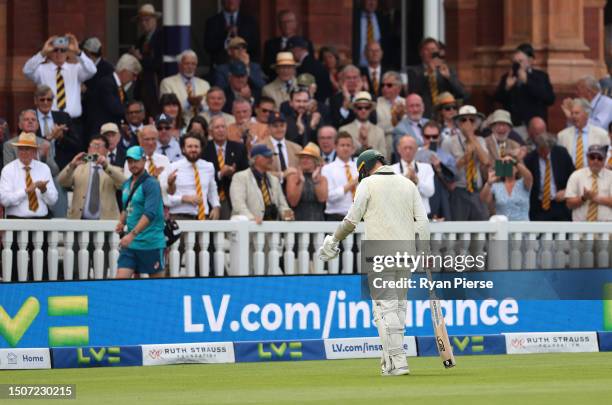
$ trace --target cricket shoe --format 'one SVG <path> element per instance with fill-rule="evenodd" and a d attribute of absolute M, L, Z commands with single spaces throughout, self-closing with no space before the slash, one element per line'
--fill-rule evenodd
<path fill-rule="evenodd" d="M 381 374 L 383 376 L 395 376 L 408 375 L 410 372 L 408 368 L 409 367 L 402 367 L 400 368 L 393 368 L 389 370 L 383 370 Z"/>

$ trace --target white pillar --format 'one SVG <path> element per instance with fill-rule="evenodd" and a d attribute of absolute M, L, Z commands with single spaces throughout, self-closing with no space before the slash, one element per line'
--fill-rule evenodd
<path fill-rule="evenodd" d="M 188 0 L 163 0 L 163 7 L 164 49 L 163 63 L 166 75 L 177 73 L 176 56 L 185 50 L 190 48 L 191 16 L 191 2 Z"/>
<path fill-rule="evenodd" d="M 443 30 L 444 15 L 443 0 L 424 0 L 424 9 L 423 16 L 424 20 L 423 38 L 430 37 L 439 40 L 444 40 L 444 28 Z"/>

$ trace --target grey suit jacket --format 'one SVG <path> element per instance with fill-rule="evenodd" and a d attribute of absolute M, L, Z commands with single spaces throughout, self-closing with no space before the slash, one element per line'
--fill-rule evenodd
<path fill-rule="evenodd" d="M 16 137 L 14 137 L 4 143 L 3 148 L 3 165 L 7 166 L 6 165 L 12 161 L 17 159 L 17 148 L 12 145 L 13 142 L 16 142 Z M 55 161 L 54 156 L 50 149 L 47 159 L 37 159 L 49 166 L 51 173 L 53 177 L 57 176 L 60 171 L 59 167 Z M 49 142 L 38 136 L 37 135 L 36 140 L 38 146 Z"/>
<path fill-rule="evenodd" d="M 246 216 L 249 220 L 253 220 L 257 217 L 264 217 L 265 207 L 261 191 L 253 174 L 252 170 L 249 168 L 235 174 L 232 179 L 230 190 L 230 197 L 232 205 L 232 215 L 241 215 Z M 268 174 L 267 176 L 270 183 L 270 195 L 272 203 L 276 205 L 281 215 L 287 210 L 290 210 L 278 179 L 274 176 Z"/>

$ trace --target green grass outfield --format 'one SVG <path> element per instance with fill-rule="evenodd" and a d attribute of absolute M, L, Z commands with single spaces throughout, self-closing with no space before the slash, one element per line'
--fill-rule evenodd
<path fill-rule="evenodd" d="M 612 353 L 596 353 L 478 356 L 457 357 L 458 367 L 445 371 L 437 357 L 409 358 L 411 375 L 399 377 L 381 377 L 378 373 L 378 359 L 256 363 L 180 365 L 163 366 L 7 371 L 0 371 L 0 383 L 38 384 L 76 384 L 77 399 L 64 402 L 71 404 L 81 403 L 92 404 L 296 404 L 302 403 L 349 404 L 485 404 L 489 405 L 504 404 L 522 405 L 529 404 L 610 404 L 612 396 Z M 57 403 L 65 401 L 30 401 L 0 399 L 1 404 Z"/>

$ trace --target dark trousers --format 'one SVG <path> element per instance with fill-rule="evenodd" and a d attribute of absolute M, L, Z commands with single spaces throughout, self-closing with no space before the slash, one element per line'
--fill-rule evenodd
<path fill-rule="evenodd" d="M 16 230 L 13 234 L 13 241 L 11 247 L 13 255 L 12 262 L 11 281 L 18 281 L 18 273 L 17 254 L 19 250 L 19 245 L 17 241 L 18 237 L 18 233 Z M 33 235 L 34 231 L 30 231 L 28 234 L 28 239 L 27 250 L 29 259 L 28 263 L 27 280 L 34 280 L 33 267 L 33 253 L 34 249 L 33 240 Z M 46 232 L 43 232 L 43 243 L 41 248 L 43 253 L 42 267 L 43 269 L 42 280 L 48 280 L 47 252 L 48 250 L 47 236 Z M 25 218 L 9 215 L 6 219 L 20 219 L 37 220 L 46 219 L 49 217 L 43 217 Z"/>
<path fill-rule="evenodd" d="M 487 221 L 489 217 L 488 209 L 480 199 L 479 191 L 475 191 L 471 193 L 465 188 L 457 187 L 450 194 L 450 200 L 452 220 L 455 221 Z"/>
<path fill-rule="evenodd" d="M 571 221 L 571 212 L 564 203 L 555 201 L 551 201 L 551 205 L 550 210 L 544 211 L 541 206 L 541 200 L 536 204 L 532 204 L 529 215 L 531 221 Z"/>

